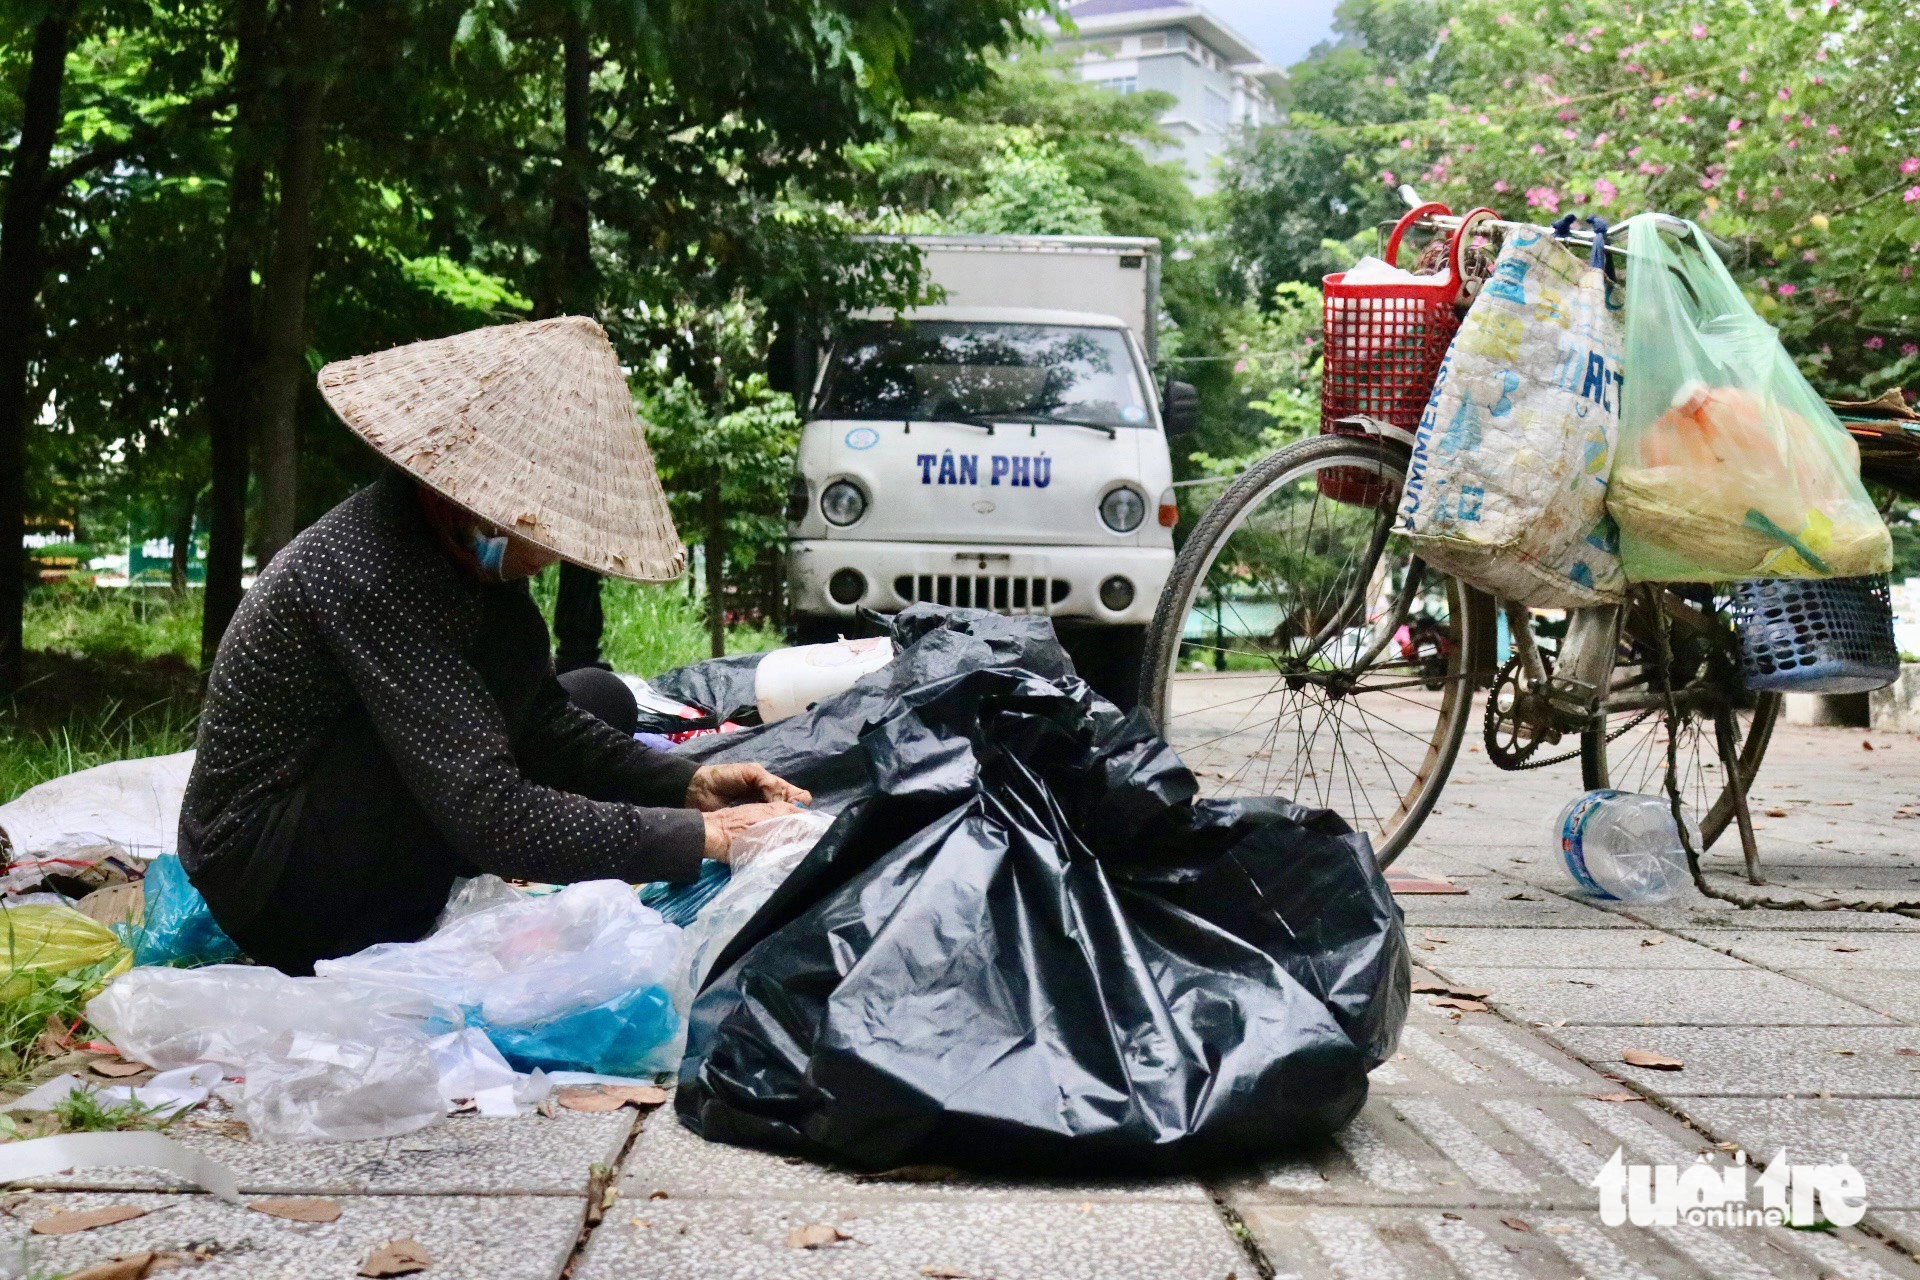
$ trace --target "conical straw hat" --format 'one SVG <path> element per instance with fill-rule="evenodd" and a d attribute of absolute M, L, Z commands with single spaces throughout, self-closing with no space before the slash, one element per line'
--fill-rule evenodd
<path fill-rule="evenodd" d="M 319 372 L 318 385 L 331 408 L 367 443 L 460 507 L 585 568 L 633 580 L 666 580 L 682 572 L 685 555 L 618 360 L 603 328 L 589 317 L 568 317 L 485 328 L 328 364 Z"/>

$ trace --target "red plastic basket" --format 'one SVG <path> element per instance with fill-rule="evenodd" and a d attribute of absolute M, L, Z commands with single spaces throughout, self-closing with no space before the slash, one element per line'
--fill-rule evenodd
<path fill-rule="evenodd" d="M 1363 415 L 1411 432 L 1419 425 L 1441 362 L 1459 324 L 1453 307 L 1461 284 L 1459 233 L 1452 241 L 1447 277 L 1435 284 L 1345 284 L 1345 272 L 1327 275 L 1323 281 L 1324 315 L 1322 434 L 1368 435 L 1365 430 L 1340 421 Z M 1395 486 L 1359 468 L 1331 468 L 1320 473 L 1317 482 L 1322 495 L 1344 504 L 1381 507 L 1398 500 Z M 1446 204 L 1428 203 L 1411 210 L 1396 223 L 1385 248 L 1384 260 L 1394 266 L 1404 233 L 1417 221 L 1432 214 L 1451 214 Z"/>

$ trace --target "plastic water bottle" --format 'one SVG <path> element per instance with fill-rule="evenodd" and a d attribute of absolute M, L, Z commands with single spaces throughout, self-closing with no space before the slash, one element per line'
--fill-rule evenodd
<path fill-rule="evenodd" d="M 1684 852 L 1668 802 L 1660 797 L 1602 789 L 1585 793 L 1565 806 L 1551 829 L 1551 840 L 1567 873 L 1579 891 L 1596 898 L 1633 903 L 1657 903 L 1671 898 L 1690 879 Z"/>

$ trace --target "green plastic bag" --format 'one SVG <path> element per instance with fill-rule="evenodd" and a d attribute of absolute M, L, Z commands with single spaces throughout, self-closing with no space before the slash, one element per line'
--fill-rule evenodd
<path fill-rule="evenodd" d="M 1627 222 L 1628 240 L 1625 370 L 1617 448 L 1606 503 L 1620 530 L 1620 556 L 1631 581 L 1717 582 L 1747 579 L 1855 577 L 1891 569 L 1891 537 L 1860 482 L 1858 447 L 1787 356 L 1775 331 L 1754 312 L 1696 224 L 1645 213 Z"/>

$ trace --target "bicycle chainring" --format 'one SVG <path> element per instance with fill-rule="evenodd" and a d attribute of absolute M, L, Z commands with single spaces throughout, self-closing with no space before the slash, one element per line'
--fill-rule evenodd
<path fill-rule="evenodd" d="M 1543 692 L 1526 688 L 1521 657 L 1517 655 L 1502 665 L 1485 698 L 1483 739 L 1488 759 L 1502 770 L 1511 771 L 1541 767 L 1578 756 L 1578 750 L 1535 763 L 1531 760 L 1541 746 L 1559 742 L 1562 735 L 1552 724 L 1552 713 Z"/>

